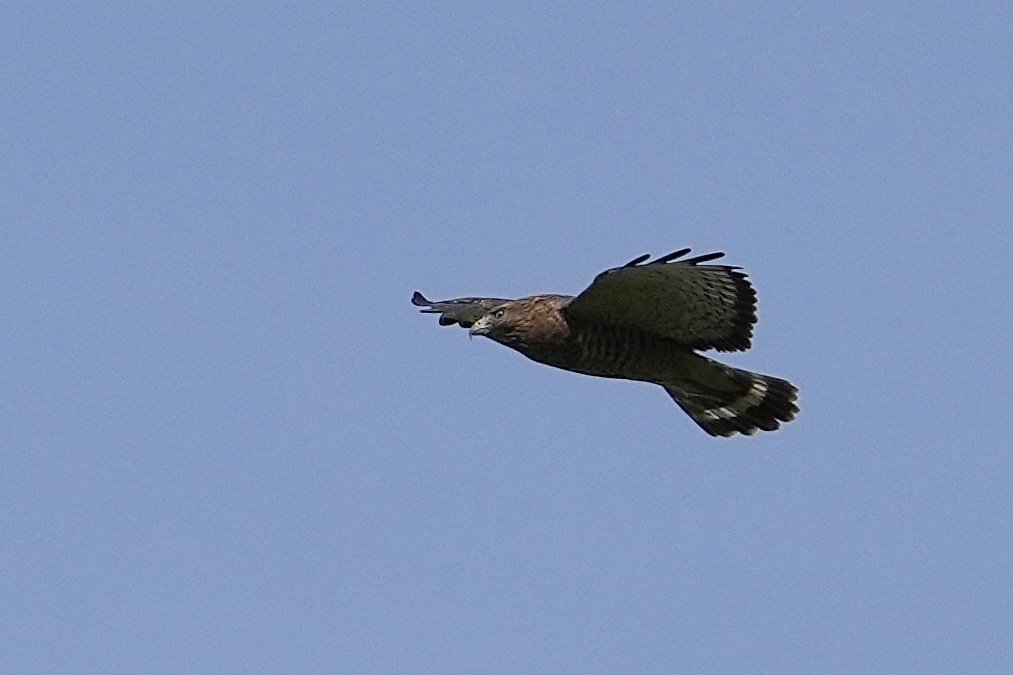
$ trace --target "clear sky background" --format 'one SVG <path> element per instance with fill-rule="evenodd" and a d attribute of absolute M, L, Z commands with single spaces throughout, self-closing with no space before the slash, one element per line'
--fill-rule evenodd
<path fill-rule="evenodd" d="M 1013 236 L 1013 11 L 1007 2 L 694 3 L 7 3 L 0 11 L 0 631 L 0 672 L 212 672 L 1010 672 L 1013 668 L 1013 379 L 1010 290 Z M 728 440 L 708 438 L 655 386 L 588 378 L 540 366 L 498 345 L 437 324 L 408 304 L 414 289 L 433 297 L 580 292 L 597 272 L 646 252 L 661 254 L 690 245 L 698 254 L 720 249 L 749 272 L 760 294 L 755 349 L 726 361 L 793 380 L 801 388 L 800 418 L 777 433 Z"/>

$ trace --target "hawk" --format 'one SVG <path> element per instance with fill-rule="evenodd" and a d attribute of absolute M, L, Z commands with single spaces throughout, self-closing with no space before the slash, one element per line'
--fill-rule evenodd
<path fill-rule="evenodd" d="M 416 290 L 411 301 L 425 313 L 438 313 L 441 326 L 458 324 L 474 335 L 485 336 L 537 362 L 585 375 L 657 383 L 706 432 L 715 437 L 775 430 L 796 416 L 797 388 L 789 381 L 724 365 L 698 353 L 705 350 L 736 351 L 749 349 L 756 317 L 756 294 L 747 277 L 737 266 L 703 264 L 725 256 L 722 251 L 683 259 L 691 250 L 687 248 L 650 260 L 649 253 L 600 274 L 577 296 L 547 294 L 515 299 L 471 297 L 432 302 Z"/>

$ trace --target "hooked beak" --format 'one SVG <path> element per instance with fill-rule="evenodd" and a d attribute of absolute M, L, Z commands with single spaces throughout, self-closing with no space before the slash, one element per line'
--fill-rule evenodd
<path fill-rule="evenodd" d="M 469 330 L 469 335 L 474 336 L 478 335 L 481 336 L 487 335 L 491 327 L 489 315 L 485 315 L 476 320 Z"/>

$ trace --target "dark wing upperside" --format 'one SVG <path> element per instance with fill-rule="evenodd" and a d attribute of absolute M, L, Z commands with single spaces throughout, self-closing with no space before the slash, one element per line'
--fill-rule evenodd
<path fill-rule="evenodd" d="M 422 313 L 440 313 L 439 325 L 452 325 L 456 323 L 465 328 L 470 328 L 477 320 L 491 309 L 512 300 L 496 298 L 480 298 L 472 297 L 438 301 L 431 301 L 424 297 L 420 292 L 416 291 L 411 300 L 412 304 L 426 308 L 421 310 Z"/>
<path fill-rule="evenodd" d="M 728 351 L 749 349 L 755 317 L 756 294 L 745 274 L 732 266 L 699 264 L 722 257 L 724 253 L 713 253 L 676 261 L 691 251 L 684 249 L 647 262 L 649 255 L 641 256 L 623 266 L 604 271 L 563 310 L 573 323 L 617 326 L 676 341 L 694 349 Z"/>

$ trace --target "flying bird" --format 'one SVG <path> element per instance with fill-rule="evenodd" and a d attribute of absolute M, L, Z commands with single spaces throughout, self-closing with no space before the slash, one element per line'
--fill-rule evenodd
<path fill-rule="evenodd" d="M 775 430 L 795 417 L 798 389 L 789 381 L 728 366 L 697 353 L 704 350 L 737 351 L 749 349 L 756 317 L 756 293 L 740 267 L 703 264 L 725 256 L 722 251 L 683 259 L 691 250 L 687 248 L 650 260 L 649 253 L 600 274 L 577 296 L 547 294 L 515 299 L 471 297 L 433 302 L 416 290 L 411 301 L 425 313 L 439 313 L 439 324 L 466 327 L 472 335 L 484 336 L 517 351 L 536 362 L 582 374 L 658 384 L 706 432 L 715 437 Z"/>

